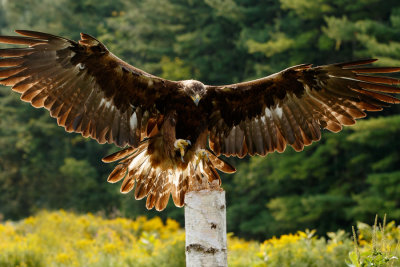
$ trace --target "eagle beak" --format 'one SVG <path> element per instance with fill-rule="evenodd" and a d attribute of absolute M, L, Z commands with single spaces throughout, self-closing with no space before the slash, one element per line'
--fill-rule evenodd
<path fill-rule="evenodd" d="M 201 99 L 200 95 L 198 94 L 197 94 L 193 97 L 194 96 L 191 97 L 194 102 L 197 107 L 198 105 L 198 104 Z"/>

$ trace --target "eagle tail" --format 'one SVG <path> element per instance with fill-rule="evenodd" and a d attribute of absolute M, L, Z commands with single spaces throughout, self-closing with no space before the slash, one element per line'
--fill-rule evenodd
<path fill-rule="evenodd" d="M 116 183 L 123 179 L 120 191 L 123 193 L 127 193 L 131 191 L 135 188 L 134 193 L 136 199 L 142 199 L 147 196 L 146 207 L 148 209 L 154 208 L 159 211 L 163 210 L 167 205 L 171 193 L 174 204 L 178 207 L 184 206 L 184 198 L 187 191 L 196 189 L 199 185 L 208 184 L 205 186 L 221 184 L 220 177 L 216 169 L 230 173 L 235 171 L 235 168 L 217 157 L 211 152 L 208 153 L 208 157 L 203 159 L 198 162 L 194 159 L 190 162 L 185 169 L 178 168 L 165 170 L 158 166 L 154 168 L 150 159 L 151 155 L 148 151 L 149 141 L 144 141 L 136 148 L 130 147 L 103 158 L 103 162 L 110 162 L 119 161 L 119 163 L 110 174 L 107 181 L 111 183 Z"/>
<path fill-rule="evenodd" d="M 217 157 L 214 153 L 214 152 L 209 149 L 207 149 L 209 159 L 214 167 L 219 170 L 225 173 L 235 173 L 236 171 L 235 167 L 234 167 L 230 164 L 222 159 Z"/>
<path fill-rule="evenodd" d="M 116 183 L 123 179 L 120 191 L 122 193 L 127 193 L 131 191 L 135 188 L 134 193 L 136 199 L 141 199 L 147 196 L 146 208 L 151 209 L 154 207 L 158 210 L 163 210 L 168 203 L 169 197 L 172 189 L 170 173 L 161 169 L 160 167 L 153 167 L 150 160 L 151 155 L 148 151 L 149 142 L 146 140 L 139 145 L 139 147 L 135 148 L 130 147 L 103 158 L 103 162 L 109 163 L 110 162 L 119 161 L 119 163 L 110 174 L 107 181 L 111 183 Z"/>

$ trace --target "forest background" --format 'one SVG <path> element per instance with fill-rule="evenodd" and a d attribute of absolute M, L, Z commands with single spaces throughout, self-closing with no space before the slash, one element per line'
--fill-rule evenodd
<path fill-rule="evenodd" d="M 82 0 L 78 1 L 58 0 L 0 0 L 0 34 L 6 35 L 13 34 L 13 29 L 29 29 L 47 32 L 78 40 L 80 32 L 88 33 L 98 38 L 116 55 L 133 65 L 155 75 L 174 80 L 195 78 L 209 84 L 225 84 L 259 78 L 293 65 L 304 63 L 324 64 L 371 57 L 380 59 L 376 65 L 400 66 L 400 2 L 396 0 L 361 0 L 357 1 L 335 0 L 162 0 Z M 296 154 L 290 147 L 284 153 L 238 160 L 233 158 L 227 159 L 239 169 L 235 175 L 222 175 L 222 184 L 227 196 L 227 230 L 240 237 L 263 240 L 272 236 L 307 229 L 316 229 L 319 235 L 342 228 L 349 232 L 357 220 L 372 224 L 375 214 L 388 214 L 388 220 L 400 220 L 400 107 L 395 106 L 378 113 L 370 113 L 368 118 L 336 135 L 324 131 L 321 141 Z M 119 185 L 108 184 L 105 180 L 115 165 L 102 163 L 100 159 L 118 149 L 110 145 L 100 145 L 77 134 L 67 134 L 45 110 L 38 110 L 19 100 L 18 95 L 5 86 L 0 89 L 0 220 L 18 220 L 44 209 L 62 209 L 80 212 L 98 212 L 109 217 L 121 216 L 135 218 L 140 215 L 151 217 L 172 218 L 183 224 L 183 209 L 175 208 L 171 200 L 167 209 L 161 213 L 146 210 L 144 201 L 136 201 L 132 194 L 124 195 L 119 194 Z"/>

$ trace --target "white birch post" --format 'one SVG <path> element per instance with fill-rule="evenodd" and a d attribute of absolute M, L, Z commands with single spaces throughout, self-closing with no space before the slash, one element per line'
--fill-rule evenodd
<path fill-rule="evenodd" d="M 227 246 L 226 223 L 226 211 L 225 192 L 221 189 L 207 189 L 199 191 L 191 191 L 186 194 L 185 199 L 185 220 L 186 242 L 186 267 L 227 267 Z"/>

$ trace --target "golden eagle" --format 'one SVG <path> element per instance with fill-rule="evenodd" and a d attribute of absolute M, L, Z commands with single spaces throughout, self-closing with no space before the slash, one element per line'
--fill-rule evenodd
<path fill-rule="evenodd" d="M 298 151 L 321 138 L 321 128 L 336 132 L 341 130 L 343 125 L 353 125 L 356 119 L 366 117 L 365 111 L 378 111 L 389 104 L 400 103 L 398 99 L 386 93 L 399 93 L 400 89 L 394 85 L 400 83 L 398 79 L 368 75 L 372 73 L 387 73 L 400 71 L 399 67 L 368 67 L 362 66 L 376 61 L 371 59 L 313 67 L 309 64 L 297 65 L 257 80 L 222 86 L 210 86 L 194 80 L 170 81 L 147 73 L 126 63 L 114 55 L 98 40 L 87 34 L 82 34 L 79 42 L 40 32 L 17 30 L 18 36 L 0 36 L 0 43 L 24 45 L 28 47 L 0 49 L 0 84 L 12 87 L 14 91 L 21 93 L 21 99 L 31 103 L 35 108 L 44 107 L 49 110 L 51 116 L 57 118 L 57 123 L 68 131 L 81 133 L 85 137 L 92 137 L 100 143 L 112 143 L 125 149 L 103 159 L 104 162 L 120 161 L 108 178 L 108 182 L 115 183 L 124 178 L 121 188 L 122 194 L 131 191 L 135 186 L 135 199 L 141 199 L 147 196 L 146 208 L 162 210 L 166 207 L 171 193 L 176 206 L 183 206 L 185 193 L 189 190 L 220 185 L 220 178 L 216 170 L 231 173 L 236 170 L 217 156 L 222 154 L 226 156 L 265 155 L 273 151 L 283 152 L 288 144 Z"/>

